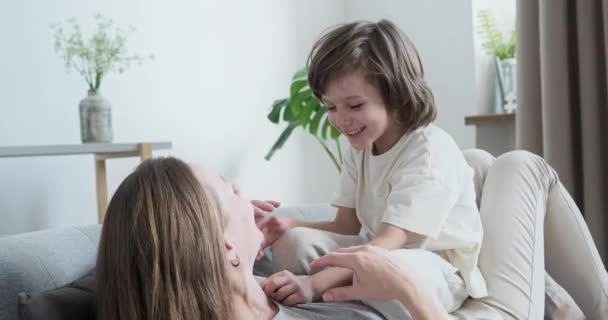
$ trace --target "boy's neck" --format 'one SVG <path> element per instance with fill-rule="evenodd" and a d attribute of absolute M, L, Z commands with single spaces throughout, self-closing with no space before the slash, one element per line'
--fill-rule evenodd
<path fill-rule="evenodd" d="M 395 124 L 389 128 L 388 128 L 386 132 L 378 139 L 373 143 L 372 152 L 373 155 L 378 155 L 382 154 L 386 152 L 396 145 L 401 138 L 407 131 L 405 127 Z"/>

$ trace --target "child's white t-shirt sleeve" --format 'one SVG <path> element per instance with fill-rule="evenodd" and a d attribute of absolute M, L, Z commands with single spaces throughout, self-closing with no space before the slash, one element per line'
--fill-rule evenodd
<path fill-rule="evenodd" d="M 459 194 L 458 180 L 450 176 L 456 173 L 439 172 L 439 169 L 431 167 L 428 162 L 424 160 L 425 155 L 420 155 L 413 161 L 409 161 L 393 174 L 390 183 L 390 193 L 387 199 L 387 203 L 382 222 L 390 224 L 411 232 L 434 238 L 438 236 L 444 225 L 448 216 L 458 200 Z"/>
<path fill-rule="evenodd" d="M 337 206 L 351 208 L 355 208 L 356 204 L 357 173 L 353 152 L 352 148 L 347 148 L 344 153 L 342 169 L 337 193 L 332 202 L 332 205 Z"/>

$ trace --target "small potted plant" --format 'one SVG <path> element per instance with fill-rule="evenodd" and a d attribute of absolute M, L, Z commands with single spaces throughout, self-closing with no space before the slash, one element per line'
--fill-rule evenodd
<path fill-rule="evenodd" d="M 515 68 L 516 64 L 515 53 L 516 41 L 515 30 L 511 31 L 507 38 L 501 32 L 495 19 L 489 10 L 485 9 L 480 11 L 478 15 L 478 19 L 480 28 L 480 34 L 483 39 L 483 46 L 487 54 L 494 56 L 498 79 L 499 92 L 501 97 L 502 106 L 506 112 L 511 112 L 515 110 L 516 97 L 515 84 Z"/>
<path fill-rule="evenodd" d="M 55 50 L 64 61 L 67 71 L 76 70 L 88 85 L 88 96 L 81 100 L 79 105 L 81 133 L 81 139 L 83 143 L 110 143 L 113 139 L 112 128 L 111 107 L 109 101 L 100 95 L 100 88 L 102 80 L 109 74 L 113 72 L 122 73 L 134 63 L 140 64 L 147 58 L 153 59 L 152 55 L 145 57 L 138 54 L 128 54 L 126 47 L 127 35 L 135 30 L 132 26 L 127 32 L 117 27 L 113 28 L 112 20 L 98 13 L 95 17 L 97 29 L 88 39 L 83 38 L 82 30 L 76 18 L 69 19 L 64 23 L 50 25 L 54 32 L 54 40 Z"/>

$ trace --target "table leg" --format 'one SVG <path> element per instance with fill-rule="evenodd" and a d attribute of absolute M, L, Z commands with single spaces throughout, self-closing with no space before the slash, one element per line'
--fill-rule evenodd
<path fill-rule="evenodd" d="M 106 166 L 105 159 L 95 159 L 96 186 L 97 201 L 98 215 L 98 223 L 103 224 L 108 202 L 107 185 Z"/>
<path fill-rule="evenodd" d="M 142 143 L 138 145 L 139 154 L 141 159 L 141 161 L 143 161 L 151 157 L 152 155 L 152 147 L 150 143 Z"/>

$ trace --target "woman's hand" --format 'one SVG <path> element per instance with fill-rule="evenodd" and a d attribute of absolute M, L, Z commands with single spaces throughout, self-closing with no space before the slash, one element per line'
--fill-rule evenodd
<path fill-rule="evenodd" d="M 264 248 L 273 244 L 277 240 L 289 229 L 296 226 L 297 222 L 295 218 L 284 216 L 267 216 L 258 222 L 257 225 L 264 235 L 264 240 L 262 246 Z"/>
<path fill-rule="evenodd" d="M 412 275 L 395 264 L 388 256 L 388 250 L 369 245 L 352 247 L 339 249 L 335 252 L 317 259 L 310 263 L 311 268 L 336 267 L 341 267 L 353 270 L 353 281 L 351 286 L 335 288 L 327 290 L 323 295 L 323 301 L 364 300 L 368 299 L 379 300 L 386 300 L 399 298 L 403 296 L 404 287 L 408 285 L 411 281 Z"/>
<path fill-rule="evenodd" d="M 448 319 L 448 315 L 445 309 L 431 293 L 424 288 L 424 284 L 418 283 L 417 277 L 409 270 L 394 263 L 389 256 L 388 250 L 368 245 L 341 249 L 317 259 L 310 263 L 310 268 L 337 267 L 347 268 L 353 270 L 353 281 L 351 286 L 340 287 L 327 290 L 323 295 L 323 301 L 370 300 L 388 300 L 397 299 L 406 307 L 414 319 Z"/>
<path fill-rule="evenodd" d="M 259 284 L 266 294 L 266 295 L 279 302 L 285 305 L 292 305 L 311 302 L 313 301 L 314 294 L 311 282 L 308 276 L 297 276 L 290 272 L 285 270 L 272 275 Z"/>

